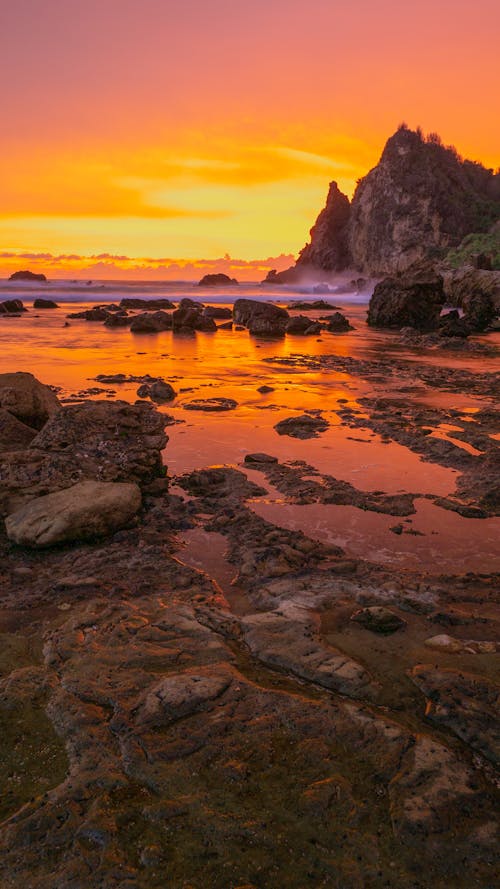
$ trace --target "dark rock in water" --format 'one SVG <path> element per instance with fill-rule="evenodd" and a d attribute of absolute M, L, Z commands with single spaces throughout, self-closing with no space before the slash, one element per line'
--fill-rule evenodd
<path fill-rule="evenodd" d="M 301 301 L 293 302 L 288 305 L 288 309 L 295 309 L 300 311 L 327 310 L 336 310 L 338 307 L 324 300 L 316 300 L 314 301 Z"/>
<path fill-rule="evenodd" d="M 371 606 L 356 612 L 351 616 L 351 620 L 359 623 L 367 629 L 373 632 L 381 634 L 391 634 L 406 626 L 406 622 L 393 612 L 382 606 Z"/>
<path fill-rule="evenodd" d="M 170 401 L 176 397 L 177 393 L 170 384 L 162 380 L 157 380 L 150 383 L 144 383 L 137 389 L 137 395 L 141 398 L 148 398 L 157 403 L 162 403 Z"/>
<path fill-rule="evenodd" d="M 38 381 L 32 374 L 22 372 L 0 374 L 0 406 L 26 425 L 35 429 L 41 429 L 48 419 L 60 409 L 61 405 L 55 393 L 47 386 Z"/>
<path fill-rule="evenodd" d="M 438 326 L 441 309 L 445 299 L 443 288 L 443 280 L 439 275 L 427 280 L 422 280 L 413 276 L 404 277 L 387 278 L 377 284 L 370 300 L 368 312 L 368 324 L 375 327 L 398 328 L 410 326 L 420 330 L 434 330 Z"/>
<path fill-rule="evenodd" d="M 192 332 L 196 331 L 205 332 L 213 332 L 218 329 L 213 318 L 205 315 L 205 310 L 202 304 L 198 304 L 191 300 L 186 299 L 181 301 L 179 308 L 174 311 L 172 315 L 173 327 L 174 332 Z"/>
<path fill-rule="evenodd" d="M 322 329 L 322 325 L 318 322 L 312 321 L 308 316 L 298 315 L 293 317 L 288 321 L 285 329 L 287 334 L 306 335 L 317 335 Z"/>
<path fill-rule="evenodd" d="M 48 309 L 59 308 L 58 304 L 54 301 L 49 299 L 40 298 L 36 298 L 33 303 L 33 309 Z"/>
<path fill-rule="evenodd" d="M 295 438 L 302 439 L 317 438 L 319 433 L 323 432 L 329 427 L 329 423 L 321 417 L 316 417 L 305 414 L 295 417 L 287 418 L 277 423 L 274 427 L 279 435 L 288 435 Z"/>
<path fill-rule="evenodd" d="M 132 319 L 127 312 L 117 311 L 109 312 L 109 313 L 104 322 L 105 326 L 114 328 L 115 327 L 123 327 L 127 326 L 131 323 Z"/>
<path fill-rule="evenodd" d="M 228 321 L 218 325 L 218 329 L 221 330 L 232 330 L 233 328 L 233 323 L 232 321 Z"/>
<path fill-rule="evenodd" d="M 0 451 L 23 450 L 28 446 L 36 435 L 36 430 L 21 421 L 8 411 L 0 407 Z"/>
<path fill-rule="evenodd" d="M 39 548 L 69 542 L 94 539 L 114 532 L 128 524 L 141 507 L 141 493 L 138 484 L 94 481 L 81 481 L 63 490 L 36 498 L 6 517 L 5 524 L 8 538 L 13 542 L 21 545 Z"/>
<path fill-rule="evenodd" d="M 301 251 L 297 260 L 297 266 L 319 268 L 326 271 L 334 270 L 341 271 L 349 267 L 351 260 L 348 242 L 348 225 L 351 211 L 349 198 L 340 191 L 336 182 L 331 182 L 325 208 L 321 212 L 310 232 L 311 241 Z"/>
<path fill-rule="evenodd" d="M 342 333 L 354 329 L 345 315 L 338 311 L 331 315 L 325 316 L 322 320 L 328 321 L 327 331 L 334 333 Z"/>
<path fill-rule="evenodd" d="M 43 282 L 47 281 L 46 275 L 39 273 L 34 273 L 28 270 L 23 270 L 21 271 L 16 271 L 10 276 L 9 280 L 14 281 L 34 281 Z"/>
<path fill-rule="evenodd" d="M 144 312 L 134 317 L 130 325 L 131 332 L 136 333 L 154 333 L 170 329 L 172 328 L 173 320 L 173 313 L 168 313 L 161 310 L 154 312 Z"/>
<path fill-rule="evenodd" d="M 272 304 L 250 299 L 243 298 L 236 300 L 233 310 L 233 316 L 235 323 L 243 325 L 247 327 L 251 334 L 263 336 L 283 336 L 290 316 L 286 310 Z"/>
<path fill-rule="evenodd" d="M 91 309 L 80 311 L 82 312 L 71 313 L 67 315 L 68 318 L 77 319 L 95 322 L 105 321 L 108 316 L 108 309 L 102 306 L 96 306 Z"/>
<path fill-rule="evenodd" d="M 228 307 L 217 307 L 207 306 L 204 310 L 205 317 L 219 320 L 222 319 L 232 319 L 232 310 Z"/>
<path fill-rule="evenodd" d="M 439 322 L 439 334 L 443 337 L 460 337 L 464 338 L 468 337 L 471 332 L 471 329 L 465 319 L 466 318 L 461 318 L 459 313 L 457 310 L 453 310 L 442 316 Z"/>
<path fill-rule="evenodd" d="M 266 385 L 261 385 L 257 390 L 258 392 L 262 394 L 266 394 L 275 391 L 273 387 Z"/>
<path fill-rule="evenodd" d="M 238 285 L 238 280 L 231 278 L 227 275 L 222 273 L 218 273 L 214 274 L 208 274 L 203 277 L 199 282 L 199 286 L 221 286 Z"/>
<path fill-rule="evenodd" d="M 202 399 L 195 399 L 183 405 L 184 409 L 189 410 L 197 410 L 210 412 L 234 410 L 239 404 L 234 399 L 222 397 L 212 397 L 214 398 Z"/>
<path fill-rule="evenodd" d="M 13 299 L 11 300 L 7 300 L 0 302 L 0 314 L 16 314 L 28 311 L 24 306 L 22 300 L 18 299 Z"/>
<path fill-rule="evenodd" d="M 261 464 L 263 463 L 270 464 L 278 463 L 278 458 L 264 453 L 254 453 L 250 454 L 247 454 L 244 459 L 244 462 L 248 464 L 256 463 Z"/>
<path fill-rule="evenodd" d="M 119 304 L 121 308 L 130 309 L 143 309 L 147 310 L 154 309 L 174 309 L 176 305 L 166 298 L 142 299 L 144 298 L 123 298 Z"/>

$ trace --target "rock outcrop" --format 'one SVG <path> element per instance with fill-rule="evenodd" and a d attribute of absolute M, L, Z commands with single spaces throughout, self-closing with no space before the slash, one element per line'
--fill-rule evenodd
<path fill-rule="evenodd" d="M 9 280 L 14 281 L 31 281 L 44 282 L 48 280 L 45 275 L 41 273 L 34 273 L 28 270 L 21 270 L 15 272 L 10 276 Z"/>
<path fill-rule="evenodd" d="M 11 314 L 19 314 L 27 311 L 23 304 L 22 300 L 18 299 L 13 299 L 11 300 L 7 300 L 0 302 L 0 314 L 8 315 Z"/>
<path fill-rule="evenodd" d="M 14 543 L 38 548 L 75 541 L 90 540 L 107 535 L 127 525 L 139 510 L 141 503 L 141 493 L 137 484 L 88 481 L 84 481 L 63 490 L 37 498 L 7 517 L 5 521 L 8 538 Z"/>
<path fill-rule="evenodd" d="M 368 317 L 368 324 L 375 327 L 400 328 L 407 326 L 422 330 L 432 330 L 437 327 L 441 310 L 445 300 L 442 277 L 436 276 L 421 280 L 419 276 L 410 275 L 403 277 L 389 277 L 377 284 L 369 304 Z"/>
<path fill-rule="evenodd" d="M 205 286 L 209 287 L 238 285 L 238 281 L 223 273 L 206 274 L 199 282 L 199 286 Z"/>
<path fill-rule="evenodd" d="M 500 217 L 500 176 L 478 163 L 462 159 L 453 148 L 445 147 L 435 133 L 425 138 L 420 130 L 413 131 L 403 124 L 387 142 L 378 164 L 358 183 L 351 203 L 339 190 L 335 182 L 331 183 L 326 205 L 311 230 L 311 240 L 300 253 L 295 267 L 280 273 L 270 273 L 268 283 L 293 283 L 314 272 L 339 272 L 350 267 L 373 277 L 403 272 L 418 260 L 442 258 L 471 233 L 489 232 Z"/>

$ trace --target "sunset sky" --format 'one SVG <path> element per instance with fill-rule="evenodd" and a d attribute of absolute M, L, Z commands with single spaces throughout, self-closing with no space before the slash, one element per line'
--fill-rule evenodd
<path fill-rule="evenodd" d="M 357 179 L 376 163 L 386 139 L 401 121 L 438 133 L 463 154 L 497 168 L 500 162 L 500 68 L 498 61 L 499 6 L 497 1 L 422 0 L 417 4 L 391 0 L 251 0 L 25 0 L 2 0 L 0 21 L 1 115 L 0 166 L 0 276 L 24 266 L 60 277 L 65 275 L 182 277 L 182 263 L 189 261 L 185 276 L 192 277 L 225 254 L 239 259 L 239 277 L 254 279 L 268 266 L 284 267 L 303 244 L 333 178 L 351 195 Z M 233 268 L 227 260 L 214 267 Z"/>

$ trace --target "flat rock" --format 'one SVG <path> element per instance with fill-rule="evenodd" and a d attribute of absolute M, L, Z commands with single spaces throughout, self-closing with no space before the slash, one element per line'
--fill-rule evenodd
<path fill-rule="evenodd" d="M 287 418 L 277 423 L 273 428 L 281 435 L 288 435 L 295 438 L 302 439 L 314 438 L 318 437 L 319 433 L 323 432 L 329 427 L 329 423 L 325 419 L 304 414 L 299 416 Z"/>
<path fill-rule="evenodd" d="M 258 464 L 267 463 L 278 463 L 278 458 L 264 453 L 253 453 L 245 455 L 244 462 L 248 464 L 255 463 L 260 463 Z"/>
<path fill-rule="evenodd" d="M 435 724 L 449 729 L 471 747 L 476 750 L 496 765 L 500 764 L 500 687 L 481 676 L 451 669 L 439 669 L 430 665 L 418 665 L 410 673 L 412 679 L 428 699 L 426 717 Z"/>
<path fill-rule="evenodd" d="M 196 410 L 212 412 L 221 411 L 227 411 L 235 409 L 239 404 L 234 399 L 222 397 L 212 397 L 214 398 L 202 399 L 195 399 L 183 405 L 184 409 L 189 410 Z"/>
<path fill-rule="evenodd" d="M 141 505 L 141 492 L 136 484 L 84 481 L 63 490 L 34 499 L 28 504 L 7 517 L 5 523 L 8 538 L 14 543 L 38 548 L 63 543 L 92 539 L 110 534 L 128 524 L 138 511 Z"/>

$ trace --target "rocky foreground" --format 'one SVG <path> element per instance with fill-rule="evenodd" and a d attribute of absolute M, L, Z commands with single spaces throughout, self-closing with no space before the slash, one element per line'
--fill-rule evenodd
<path fill-rule="evenodd" d="M 393 516 L 405 534 L 415 497 L 363 491 L 300 462 L 281 463 L 271 454 L 248 454 L 240 468 L 210 467 L 169 480 L 161 459 L 168 419 L 153 404 L 93 401 L 62 407 L 53 391 L 27 374 L 0 374 L 1 634 L 0 678 L 1 762 L 0 884 L 3 888 L 106 889 L 311 887 L 421 889 L 495 886 L 497 771 L 500 755 L 497 611 L 498 575 L 433 576 L 376 565 L 264 520 L 251 509 L 251 500 L 272 484 L 288 503 L 344 503 Z M 403 397 L 364 401 L 359 410 L 338 406 L 344 422 L 354 429 L 368 429 L 413 450 L 427 460 L 459 469 L 457 488 L 439 505 L 479 520 L 500 514 L 497 431 L 498 376 L 432 367 L 432 385 L 441 390 L 480 393 L 492 402 L 468 424 L 441 408 L 418 413 Z M 275 362 L 369 376 L 405 374 L 430 382 L 429 366 L 326 356 L 295 355 Z M 207 547 L 223 547 L 236 580 L 224 592 L 211 577 L 184 564 L 179 534 L 204 532 Z M 309 413 L 276 434 L 320 435 L 326 421 Z M 451 420 L 467 450 L 425 433 L 437 421 Z M 286 316 L 277 314 L 271 321 L 281 327 Z"/>

